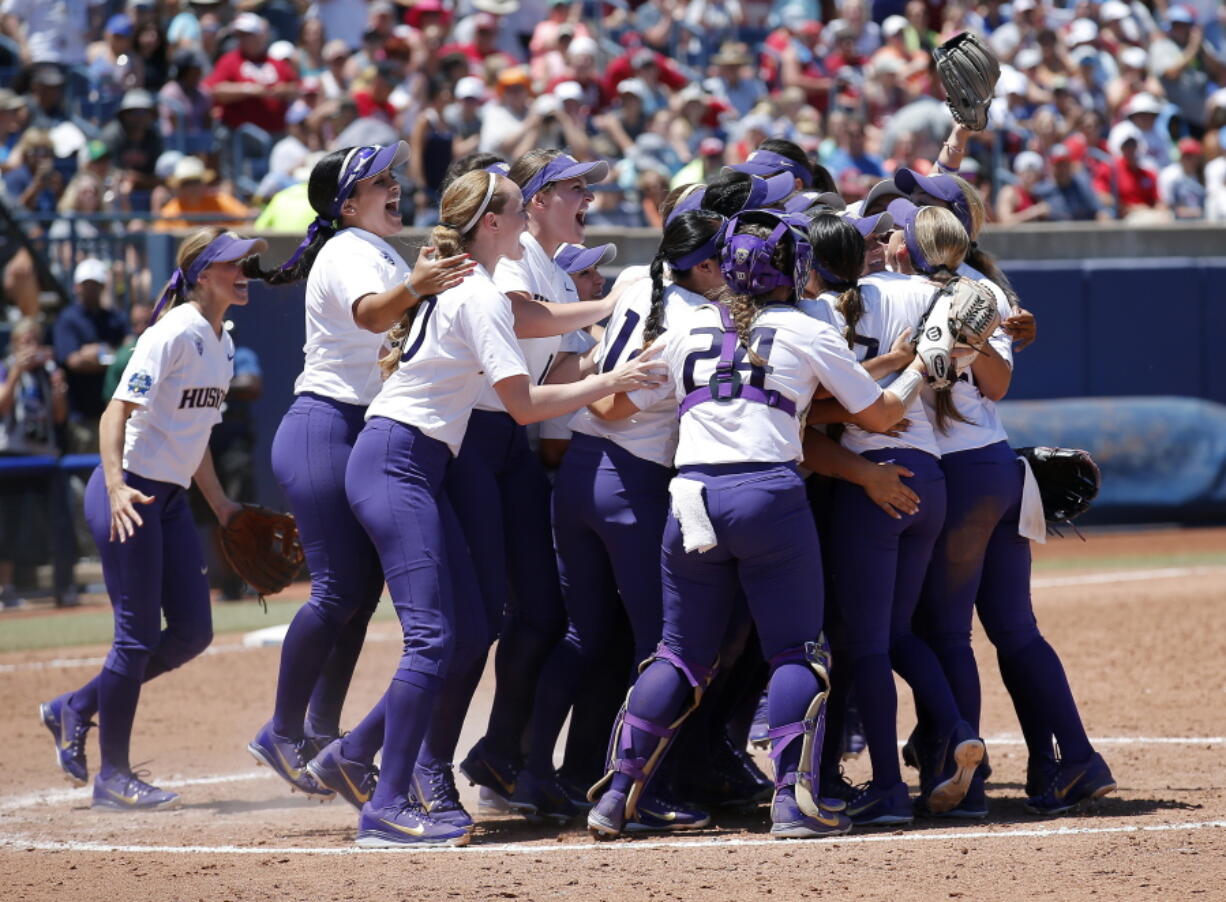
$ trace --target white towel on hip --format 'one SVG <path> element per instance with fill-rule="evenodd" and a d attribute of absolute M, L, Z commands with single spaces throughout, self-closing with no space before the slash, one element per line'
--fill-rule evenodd
<path fill-rule="evenodd" d="M 675 477 L 670 481 L 669 488 L 671 511 L 680 524 L 684 549 L 687 553 L 708 551 L 717 545 L 717 536 L 709 517 L 704 498 L 705 485 L 698 481 L 682 477 Z"/>
<path fill-rule="evenodd" d="M 1024 471 L 1024 483 L 1020 511 L 1018 533 L 1022 536 L 1042 544 L 1046 542 L 1047 529 L 1039 485 L 1026 458 L 1018 457 Z"/>

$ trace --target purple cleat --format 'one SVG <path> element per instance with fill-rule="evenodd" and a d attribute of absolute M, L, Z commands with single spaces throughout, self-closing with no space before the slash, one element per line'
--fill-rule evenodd
<path fill-rule="evenodd" d="M 321 801 L 326 801 L 336 797 L 333 792 L 320 786 L 307 769 L 307 739 L 295 740 L 275 734 L 270 721 L 262 728 L 248 745 L 248 750 L 259 764 L 266 765 L 290 785 L 291 789 L 308 794 Z"/>
<path fill-rule="evenodd" d="M 374 808 L 369 802 L 363 806 L 360 814 L 356 841 L 357 845 L 367 847 L 398 848 L 421 845 L 464 846 L 470 841 L 470 833 L 465 829 L 439 821 L 429 816 L 415 800 L 405 800 L 398 804 L 382 808 Z"/>
<path fill-rule="evenodd" d="M 571 820 L 579 814 L 579 810 L 572 802 L 566 789 L 554 773 L 541 777 L 525 768 L 518 776 L 515 789 L 510 802 L 511 809 L 533 822 L 548 820 L 561 823 Z"/>
<path fill-rule="evenodd" d="M 174 809 L 180 807 L 181 801 L 178 794 L 160 789 L 145 782 L 132 772 L 117 772 L 105 778 L 100 775 L 95 777 L 91 808 L 103 810 L 131 812 Z"/>
<path fill-rule="evenodd" d="M 619 791 L 610 789 L 605 792 L 588 813 L 587 823 L 589 831 L 596 839 L 611 839 L 620 835 L 626 823 L 625 811 L 626 805 L 626 794 Z"/>
<path fill-rule="evenodd" d="M 982 739 L 978 738 L 968 723 L 959 720 L 933 760 L 941 762 L 939 772 L 934 775 L 932 787 L 922 794 L 920 803 L 923 809 L 933 814 L 940 814 L 950 811 L 959 805 L 967 794 L 975 774 L 985 755 L 985 747 Z"/>
<path fill-rule="evenodd" d="M 801 810 L 795 798 L 793 786 L 784 786 L 777 791 L 772 806 L 772 820 L 771 835 L 777 838 L 815 838 L 847 834 L 852 829 L 852 822 L 848 816 L 839 811 L 827 810 L 823 803 L 818 803 L 819 812 L 818 816 L 810 816 Z"/>
<path fill-rule="evenodd" d="M 893 785 L 884 787 L 871 783 L 865 784 L 853 798 L 847 802 L 846 813 L 856 827 L 867 826 L 891 826 L 911 823 L 913 819 L 912 805 L 906 784 L 900 781 Z"/>
<path fill-rule="evenodd" d="M 1101 754 L 1095 753 L 1085 761 L 1078 763 L 1061 762 L 1052 781 L 1044 792 L 1028 799 L 1024 805 L 1031 813 L 1050 816 L 1065 813 L 1083 801 L 1098 799 L 1114 791 L 1117 785 Z"/>
<path fill-rule="evenodd" d="M 470 831 L 474 828 L 474 821 L 461 804 L 455 782 L 451 764 L 447 762 L 434 762 L 424 765 L 419 762 L 414 769 L 412 777 L 413 794 L 424 810 L 433 820 Z"/>
<path fill-rule="evenodd" d="M 57 764 L 74 786 L 85 786 L 89 778 L 85 755 L 85 740 L 89 729 L 95 724 L 83 718 L 67 703 L 67 693 L 39 706 L 40 719 L 51 734 L 55 743 Z"/>
<path fill-rule="evenodd" d="M 320 788 L 334 792 L 359 811 L 370 799 L 377 784 L 379 770 L 373 764 L 346 759 L 342 753 L 342 740 L 338 738 L 328 745 L 312 760 L 306 765 L 306 770 Z"/>

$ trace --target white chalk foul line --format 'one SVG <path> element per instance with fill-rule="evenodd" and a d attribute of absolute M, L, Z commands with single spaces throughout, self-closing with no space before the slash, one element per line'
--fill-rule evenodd
<path fill-rule="evenodd" d="M 145 853 L 226 855 L 313 855 L 330 856 L 386 853 L 519 854 L 539 855 L 549 853 L 625 853 L 662 850 L 721 848 L 785 847 L 778 839 L 708 839 L 704 840 L 596 842 L 540 845 L 528 844 L 475 844 L 463 848 L 411 847 L 391 849 L 280 847 L 128 845 L 85 842 L 28 840 L 18 836 L 0 835 L 0 847 L 19 850 L 140 854 Z M 786 848 L 798 843 L 859 844 L 1011 839 L 1098 835 L 1185 832 L 1226 828 L 1226 820 L 1187 823 L 1106 827 L 1067 827 L 993 831 L 989 830 L 851 835 L 809 840 L 788 840 Z"/>
<path fill-rule="evenodd" d="M 1226 573 L 1226 567 L 1201 566 L 1203 567 L 1177 567 L 1142 570 L 1127 570 L 1103 572 L 1060 577 L 1042 577 L 1032 578 L 1031 585 L 1034 589 L 1132 582 L 1186 577 L 1200 575 L 1218 575 Z"/>
<path fill-rule="evenodd" d="M 89 786 L 69 789 L 51 789 L 21 795 L 0 800 L 0 813 L 17 810 L 35 805 L 55 804 L 74 801 L 86 801 L 90 796 Z M 160 787 L 170 789 L 241 782 L 274 776 L 270 770 L 237 773 L 233 774 L 162 780 L 157 781 Z"/>

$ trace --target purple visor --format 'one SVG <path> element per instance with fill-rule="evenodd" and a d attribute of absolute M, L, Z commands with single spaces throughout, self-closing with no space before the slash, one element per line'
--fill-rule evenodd
<path fill-rule="evenodd" d="M 585 177 L 589 183 L 602 181 L 610 172 L 608 163 L 602 160 L 591 162 L 580 162 L 568 155 L 564 154 L 551 160 L 536 173 L 522 188 L 523 199 L 527 201 L 549 184 L 574 178 Z"/>
<path fill-rule="evenodd" d="M 768 178 L 764 178 L 756 175 L 750 175 L 751 185 L 749 193 L 746 200 L 742 206 L 742 211 L 762 209 L 778 204 L 792 193 L 794 186 L 794 181 L 788 173 L 781 173 Z"/>
<path fill-rule="evenodd" d="M 355 148 L 346 156 L 331 210 L 334 219 L 339 218 L 341 208 L 346 200 L 350 197 L 355 189 L 357 182 L 374 176 L 388 169 L 395 168 L 406 163 L 410 156 L 410 148 L 406 142 L 400 140 L 394 144 L 382 146 L 363 146 Z"/>
<path fill-rule="evenodd" d="M 563 244 L 556 253 L 554 259 L 557 264 L 568 273 L 577 273 L 593 266 L 606 265 L 617 257 L 616 245 L 610 243 L 589 248 L 580 245 L 570 244 Z"/>
<path fill-rule="evenodd" d="M 801 191 L 786 200 L 784 204 L 784 211 L 802 213 L 820 207 L 829 209 L 837 212 L 845 209 L 845 202 L 839 193 L 831 192 Z"/>
<path fill-rule="evenodd" d="M 919 210 L 917 206 L 908 200 L 899 198 L 889 204 L 888 213 L 892 216 L 894 228 L 903 230 L 905 241 L 912 263 L 916 270 L 928 274 L 933 273 L 936 268 L 927 259 L 920 248 L 916 235 L 915 223 Z"/>
<path fill-rule="evenodd" d="M 943 174 L 924 176 L 910 169 L 902 168 L 895 173 L 893 180 L 898 189 L 914 203 L 914 195 L 919 192 L 925 193 L 936 199 L 953 212 L 970 235 L 973 229 L 973 219 L 964 194 L 952 176 Z"/>
<path fill-rule="evenodd" d="M 842 216 L 857 229 L 866 240 L 871 234 L 887 232 L 894 227 L 894 218 L 888 210 L 875 215 L 864 217 L 859 217 L 848 215 Z"/>
<path fill-rule="evenodd" d="M 267 249 L 267 242 L 260 238 L 250 239 L 239 238 L 232 233 L 225 232 L 213 240 L 196 258 L 185 272 L 181 269 L 176 269 L 156 305 L 150 320 L 155 322 L 163 308 L 174 298 L 182 298 L 190 288 L 194 286 L 205 269 L 212 263 L 237 261 Z"/>
<path fill-rule="evenodd" d="M 683 213 L 700 209 L 704 200 L 706 187 L 701 186 L 691 191 L 675 204 L 665 221 L 666 226 Z"/>
<path fill-rule="evenodd" d="M 812 187 L 813 177 L 812 173 L 808 168 L 785 156 L 771 151 L 758 149 L 750 153 L 746 162 L 732 166 L 731 169 L 753 175 L 769 176 L 785 172 L 789 173 L 792 177 L 800 179 L 805 188 Z"/>
<path fill-rule="evenodd" d="M 701 246 L 668 261 L 673 270 L 682 272 L 686 271 L 699 264 L 720 254 L 720 247 L 726 235 L 726 222 L 710 236 Z"/>

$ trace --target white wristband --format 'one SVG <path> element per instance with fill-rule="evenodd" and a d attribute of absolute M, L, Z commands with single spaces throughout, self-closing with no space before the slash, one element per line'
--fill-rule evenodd
<path fill-rule="evenodd" d="M 923 378 L 917 371 L 908 369 L 903 372 L 890 384 L 889 389 L 899 400 L 905 410 L 909 407 L 917 395 L 923 383 Z"/>

